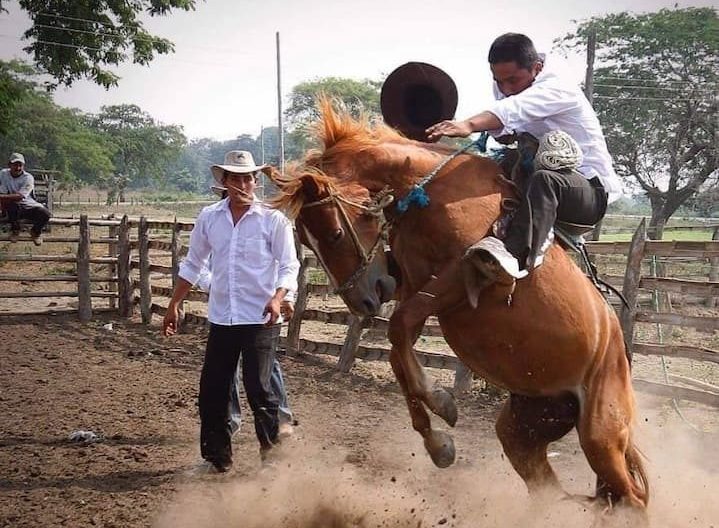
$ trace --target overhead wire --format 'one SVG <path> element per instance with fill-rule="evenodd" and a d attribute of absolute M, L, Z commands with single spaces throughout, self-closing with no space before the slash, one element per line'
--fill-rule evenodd
<path fill-rule="evenodd" d="M 170 61 L 205 66 L 214 66 L 222 68 L 231 68 L 236 69 L 235 64 L 225 63 L 219 63 L 203 61 L 194 61 L 185 59 L 181 59 L 174 56 L 165 55 L 163 58 Z M 36 40 L 34 41 L 46 45 L 94 51 L 107 51 L 103 49 L 89 46 L 63 43 L 54 41 Z M 4 37 L 20 41 L 16 36 L 5 34 L 0 34 L 0 37 Z"/>
<path fill-rule="evenodd" d="M 615 80 L 635 82 L 649 82 L 667 84 L 695 84 L 695 81 L 679 80 L 674 80 L 664 79 L 660 80 L 650 79 L 638 77 L 624 77 L 612 76 L 598 75 L 594 80 Z M 703 84 L 719 84 L 719 80 L 717 83 L 712 82 Z"/>
<path fill-rule="evenodd" d="M 234 58 L 241 54 L 237 49 L 208 46 L 189 45 L 180 44 L 163 37 L 157 37 L 135 36 L 133 40 L 153 43 L 156 42 L 165 42 L 169 41 L 174 45 L 179 45 L 187 49 L 232 55 Z M 92 35 L 108 37 L 118 37 L 128 40 L 128 36 L 120 33 L 116 33 L 101 31 L 92 31 L 83 29 L 67 27 L 56 26 L 45 24 L 36 23 L 35 26 L 47 29 Z M 75 20 L 100 23 L 100 21 L 95 21 L 83 19 L 79 19 L 72 17 L 64 17 L 57 15 L 58 18 L 67 18 Z M 121 26 L 113 26 L 114 28 L 121 29 Z"/>

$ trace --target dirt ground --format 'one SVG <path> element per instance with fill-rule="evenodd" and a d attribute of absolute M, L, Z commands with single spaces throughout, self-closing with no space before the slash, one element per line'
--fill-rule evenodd
<path fill-rule="evenodd" d="M 591 526 L 600 517 L 591 507 L 570 501 L 530 501 L 522 483 L 503 456 L 492 426 L 504 396 L 495 392 L 474 390 L 459 400 L 460 421 L 453 431 L 459 458 L 450 469 L 435 469 L 425 452 L 420 437 L 411 429 L 405 405 L 387 364 L 359 362 L 349 375 L 334 370 L 335 358 L 316 356 L 282 357 L 291 405 L 299 424 L 294 435 L 282 448 L 282 459 L 272 471 L 262 471 L 251 421 L 244 425 L 235 444 L 235 470 L 228 476 L 196 476 L 189 471 L 199 460 L 196 396 L 205 335 L 203 328 L 188 328 L 189 333 L 166 339 L 159 336 L 157 319 L 148 327 L 135 320 L 125 322 L 102 316 L 83 326 L 71 315 L 0 317 L 0 527 L 75 526 L 139 527 L 366 527 Z M 716 409 L 682 403 L 686 418 L 703 430 L 701 434 L 686 426 L 666 400 L 640 395 L 637 439 L 647 458 L 653 497 L 649 512 L 653 527 L 719 527 L 719 505 L 714 497 L 719 481 Z M 593 478 L 573 433 L 551 447 L 550 457 L 567 492 L 582 494 L 592 493 Z M 71 442 L 67 436 L 78 430 L 94 431 L 101 441 L 89 444 Z M 432 371 L 442 384 L 451 385 L 450 373 Z M 621 526 L 621 515 L 606 518 L 604 525 Z"/>

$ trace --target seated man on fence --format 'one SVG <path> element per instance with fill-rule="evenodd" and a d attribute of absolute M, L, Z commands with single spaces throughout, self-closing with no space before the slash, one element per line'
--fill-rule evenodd
<path fill-rule="evenodd" d="M 23 155 L 19 153 L 14 153 L 9 157 L 8 168 L 0 170 L 0 202 L 2 211 L 7 215 L 11 230 L 10 241 L 17 242 L 20 231 L 20 219 L 30 220 L 33 224 L 30 231 L 33 242 L 38 246 L 42 244 L 42 230 L 49 221 L 51 214 L 47 208 L 33 198 L 34 184 L 34 177 L 24 170 L 25 160 Z"/>

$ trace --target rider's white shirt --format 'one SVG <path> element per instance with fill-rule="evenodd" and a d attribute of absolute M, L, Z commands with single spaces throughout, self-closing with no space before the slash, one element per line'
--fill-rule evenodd
<path fill-rule="evenodd" d="M 180 263 L 179 276 L 193 284 L 197 283 L 210 255 L 212 255 L 212 286 L 209 291 L 208 318 L 211 323 L 222 325 L 260 324 L 264 322 L 263 310 L 276 289 L 282 287 L 292 292 L 297 290 L 297 277 L 300 266 L 296 256 L 293 233 L 290 222 L 281 212 L 268 208 L 257 200 L 234 226 L 227 198 L 205 208 L 200 212 L 191 235 L 188 256 Z"/>
<path fill-rule="evenodd" d="M 622 185 L 612 166 L 612 162 L 600 124 L 593 109 L 579 87 L 570 82 L 564 81 L 547 69 L 546 65 L 530 87 L 518 94 L 506 97 L 500 91 L 495 81 L 493 91 L 497 101 L 488 110 L 495 115 L 504 125 L 504 129 L 491 131 L 493 137 L 513 133 L 527 132 L 538 138 L 553 130 L 561 130 L 572 136 L 581 148 L 583 156 L 583 162 L 579 170 L 588 179 L 598 177 L 609 195 L 610 202 L 619 198 L 622 193 Z"/>

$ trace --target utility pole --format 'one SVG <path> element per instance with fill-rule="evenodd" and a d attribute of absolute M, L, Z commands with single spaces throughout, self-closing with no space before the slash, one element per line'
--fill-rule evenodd
<path fill-rule="evenodd" d="M 596 46 L 596 30 L 590 30 L 587 43 L 587 64 L 585 76 L 585 82 L 584 93 L 591 105 L 593 105 L 594 93 L 594 65 Z"/>
<path fill-rule="evenodd" d="M 261 129 L 260 139 L 261 141 L 261 164 L 265 165 L 265 156 L 264 135 L 264 127 L 262 124 Z"/>
<path fill-rule="evenodd" d="M 585 95 L 591 106 L 593 106 L 594 94 L 594 66 L 596 47 L 596 31 L 592 28 L 588 34 L 587 47 L 587 52 L 584 91 Z M 600 237 L 602 226 L 602 219 L 596 225 L 590 235 L 591 240 L 598 241 Z"/>
<path fill-rule="evenodd" d="M 285 162 L 284 153 L 284 142 L 283 119 L 282 103 L 281 84 L 280 47 L 280 36 L 279 32 L 276 32 L 276 45 L 277 67 L 277 92 L 278 114 L 279 165 L 280 173 L 284 175 Z"/>

